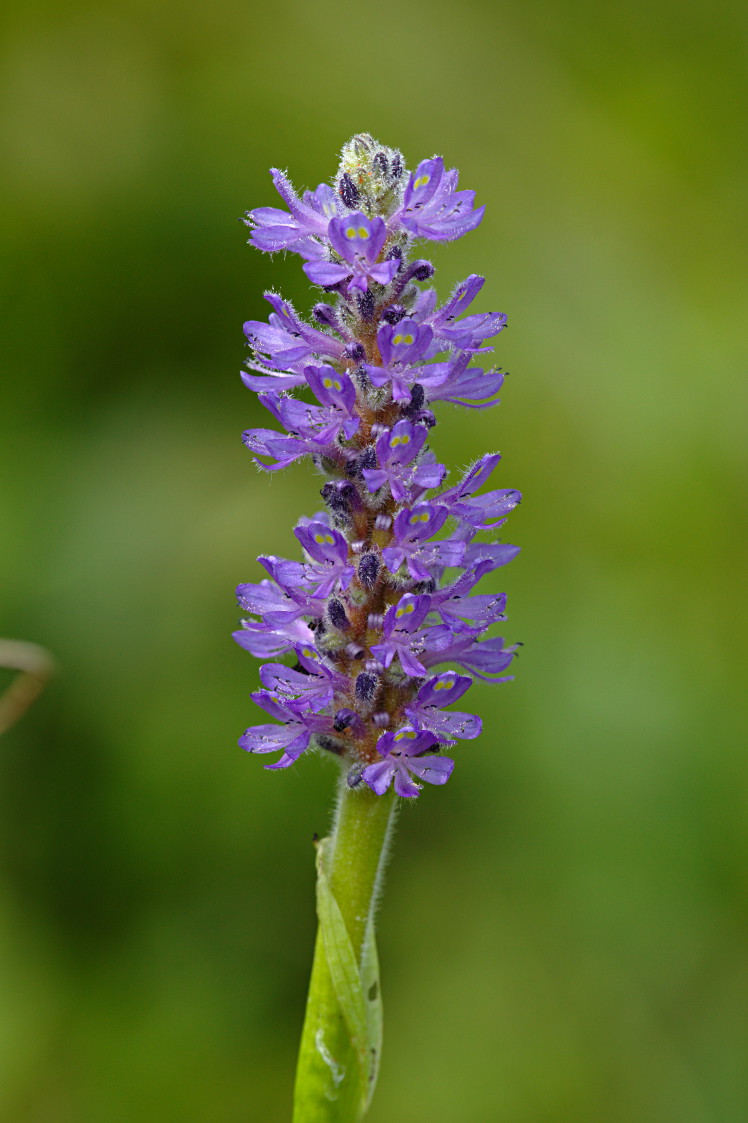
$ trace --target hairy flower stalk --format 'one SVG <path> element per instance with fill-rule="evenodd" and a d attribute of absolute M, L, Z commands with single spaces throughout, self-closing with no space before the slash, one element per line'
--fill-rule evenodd
<path fill-rule="evenodd" d="M 308 456 L 326 480 L 320 491 L 325 509 L 299 522 L 294 532 L 304 553 L 302 562 L 268 555 L 258 559 L 269 576 L 236 589 L 246 616 L 234 639 L 264 662 L 254 699 L 272 721 L 247 729 L 238 743 L 250 753 L 279 753 L 267 769 L 285 769 L 313 746 L 340 759 L 341 788 L 332 836 L 319 845 L 318 902 L 320 928 L 297 1078 L 295 1122 L 359 1120 L 369 1103 L 378 1064 L 381 1014 L 373 928 L 374 905 L 394 809 L 400 800 L 418 796 L 423 782 L 442 786 L 453 772 L 454 760 L 443 751 L 482 732 L 478 715 L 448 708 L 462 699 L 476 678 L 502 683 L 517 648 L 486 632 L 504 617 L 505 595 L 474 591 L 482 577 L 513 559 L 518 549 L 480 536 L 501 526 L 521 497 L 514 489 L 483 490 L 500 459 L 498 452 L 484 455 L 450 488 L 445 485 L 446 470 L 429 447 L 439 402 L 480 409 L 495 405 L 504 374 L 477 365 L 507 321 L 503 314 L 467 312 L 485 280 L 472 274 L 438 308 L 431 263 L 412 254 L 417 240 L 452 241 L 478 226 L 484 212 L 437 156 L 408 173 L 400 153 L 361 133 L 345 145 L 335 182 L 298 196 L 283 172 L 272 170 L 273 181 L 288 210 L 264 207 L 248 213 L 252 244 L 264 251 L 292 250 L 304 260 L 304 273 L 325 292 L 307 324 L 280 295 L 265 293 L 272 310 L 268 322 L 250 321 L 243 327 L 253 353 L 242 378 L 281 427 L 247 430 L 242 438 L 260 468 L 272 472 Z"/>

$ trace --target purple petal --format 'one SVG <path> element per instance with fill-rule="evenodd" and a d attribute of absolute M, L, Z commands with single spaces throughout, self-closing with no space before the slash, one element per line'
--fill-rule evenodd
<path fill-rule="evenodd" d="M 370 765 L 363 769 L 362 774 L 362 778 L 367 784 L 376 794 L 381 795 L 388 789 L 397 770 L 395 765 L 391 762 L 387 760 L 383 760 Z"/>
<path fill-rule="evenodd" d="M 344 281 L 350 274 L 351 270 L 331 262 L 313 261 L 304 264 L 303 269 L 310 281 L 322 287 L 328 287 Z"/>
<path fill-rule="evenodd" d="M 441 756 L 426 756 L 409 760 L 408 769 L 422 780 L 434 785 L 442 785 L 446 783 L 454 769 L 454 760 Z"/>

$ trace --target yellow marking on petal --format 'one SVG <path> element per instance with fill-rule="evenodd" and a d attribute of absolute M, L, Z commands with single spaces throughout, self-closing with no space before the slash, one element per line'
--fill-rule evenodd
<path fill-rule="evenodd" d="M 430 176 L 426 174 L 417 178 L 414 182 L 414 189 L 417 189 L 428 184 L 430 180 Z"/>
<path fill-rule="evenodd" d="M 323 378 L 323 387 L 327 389 L 334 389 L 341 392 L 342 388 L 341 383 L 337 380 L 330 377 Z"/>
<path fill-rule="evenodd" d="M 444 681 L 446 680 L 441 680 L 434 684 L 434 689 L 436 690 L 451 689 L 454 685 L 454 680 Z"/>
<path fill-rule="evenodd" d="M 413 344 L 414 340 L 414 336 L 410 333 L 403 337 L 406 344 L 409 345 Z"/>
<path fill-rule="evenodd" d="M 315 542 L 318 544 L 327 544 L 334 545 L 334 538 L 329 534 L 319 533 L 315 535 Z"/>
<path fill-rule="evenodd" d="M 394 345 L 400 345 L 403 341 L 403 337 L 400 333 L 394 336 L 392 341 Z"/>
<path fill-rule="evenodd" d="M 361 226 L 358 229 L 358 236 L 364 240 L 369 238 L 369 231 L 365 227 Z"/>
<path fill-rule="evenodd" d="M 346 236 L 350 241 L 356 237 L 356 231 L 354 227 L 350 227 L 346 229 Z"/>
<path fill-rule="evenodd" d="M 403 739 L 414 740 L 417 736 L 416 732 L 412 730 L 400 730 L 395 736 L 394 740 L 399 741 Z"/>

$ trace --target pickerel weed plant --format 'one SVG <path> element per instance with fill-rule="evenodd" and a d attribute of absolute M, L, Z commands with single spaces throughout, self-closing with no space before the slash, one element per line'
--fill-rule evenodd
<path fill-rule="evenodd" d="M 440 402 L 480 409 L 495 405 L 504 374 L 476 365 L 507 322 L 503 313 L 466 313 L 485 280 L 471 274 L 439 308 L 434 288 L 420 286 L 434 275 L 433 264 L 411 253 L 418 240 L 451 241 L 478 227 L 485 208 L 474 208 L 474 192 L 457 190 L 458 174 L 435 156 L 408 173 L 400 153 L 361 133 L 345 145 L 335 182 L 298 196 L 284 173 L 272 170 L 273 181 L 288 210 L 261 207 L 247 214 L 253 246 L 269 253 L 288 249 L 300 255 L 307 278 L 328 297 L 313 307 L 314 326 L 302 320 L 288 302 L 268 291 L 269 323 L 250 321 L 243 326 L 253 354 L 242 379 L 285 431 L 252 428 L 242 438 L 260 468 L 272 472 L 307 456 L 326 480 L 321 490 L 325 511 L 300 519 L 295 531 L 304 561 L 261 555 L 268 578 L 237 587 L 238 602 L 247 615 L 234 639 L 264 663 L 254 700 L 273 721 L 247 729 L 238 744 L 250 753 L 280 753 L 267 769 L 286 769 L 312 746 L 340 761 L 341 780 L 333 829 L 317 850 L 318 934 L 296 1080 L 294 1123 L 345 1123 L 362 1118 L 371 1099 L 381 1052 L 381 1000 L 372 918 L 394 816 L 401 800 L 417 797 L 422 783 L 445 784 L 455 764 L 443 751 L 482 733 L 480 717 L 446 708 L 464 697 L 475 678 L 501 683 L 517 649 L 484 633 L 504 616 L 505 594 L 473 592 L 482 577 L 513 559 L 518 547 L 480 539 L 480 532 L 496 530 L 521 497 L 514 489 L 480 491 L 500 461 L 499 453 L 483 454 L 453 487 L 444 487 L 446 470 L 429 446 Z"/>

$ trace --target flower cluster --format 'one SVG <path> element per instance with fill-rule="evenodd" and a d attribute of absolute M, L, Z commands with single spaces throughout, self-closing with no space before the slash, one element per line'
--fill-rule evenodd
<path fill-rule="evenodd" d="M 429 448 L 436 402 L 449 402 L 478 410 L 495 404 L 504 374 L 475 365 L 475 358 L 493 349 L 483 344 L 506 326 L 504 314 L 467 312 L 485 280 L 471 274 L 440 308 L 433 288 L 420 286 L 435 273 L 431 262 L 410 255 L 415 240 L 449 241 L 475 228 L 483 218 L 472 191 L 458 191 L 458 176 L 436 156 L 407 173 L 401 154 L 362 134 L 345 145 L 334 187 L 323 184 L 299 197 L 283 172 L 272 170 L 273 181 L 288 210 L 263 207 L 248 213 L 252 244 L 264 251 L 290 250 L 302 256 L 305 274 L 328 295 L 313 308 L 314 326 L 302 320 L 287 301 L 267 292 L 272 311 L 267 322 L 250 321 L 243 326 L 253 354 L 242 379 L 282 428 L 251 429 L 242 435 L 258 466 L 272 472 L 308 455 L 327 480 L 321 490 L 326 510 L 301 520 L 295 530 L 305 560 L 260 556 L 267 578 L 237 587 L 238 602 L 247 615 L 234 637 L 240 645 L 267 662 L 259 671 L 263 689 L 251 695 L 272 721 L 249 728 L 238 743 L 250 753 L 281 753 L 268 769 L 286 768 L 312 744 L 346 761 L 350 786 L 363 782 L 380 795 L 392 784 L 400 797 L 417 796 L 420 781 L 445 784 L 455 763 L 441 750 L 482 732 L 478 716 L 445 708 L 460 700 L 476 678 L 500 683 L 517 649 L 485 632 L 504 617 L 505 595 L 474 592 L 482 576 L 512 560 L 518 547 L 482 540 L 480 532 L 498 529 L 521 498 L 517 490 L 483 489 L 501 457 L 484 454 L 454 487 L 445 487 L 446 469 Z"/>

